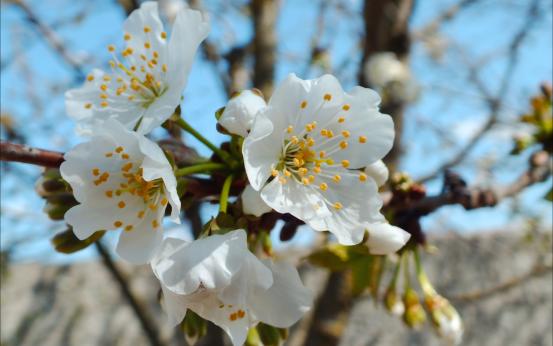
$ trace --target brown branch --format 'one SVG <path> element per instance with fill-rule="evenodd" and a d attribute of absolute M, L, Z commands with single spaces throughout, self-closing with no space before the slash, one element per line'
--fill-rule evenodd
<path fill-rule="evenodd" d="M 504 292 L 519 285 L 524 283 L 533 278 L 542 276 L 552 271 L 553 270 L 553 266 L 549 265 L 536 264 L 529 272 L 517 277 L 512 278 L 502 283 L 492 287 L 486 289 L 460 294 L 448 298 L 454 301 L 463 302 L 468 302 L 482 299 L 487 298 L 495 294 Z"/>
<path fill-rule="evenodd" d="M 272 94 L 275 68 L 277 42 L 275 29 L 279 8 L 279 1 L 275 0 L 252 0 L 250 5 L 252 13 L 254 28 L 253 49 L 254 63 L 253 86 L 260 89 L 267 98 Z"/>
<path fill-rule="evenodd" d="M 104 266 L 110 273 L 118 284 L 124 297 L 131 307 L 138 319 L 147 338 L 152 346 L 161 346 L 165 344 L 160 340 L 159 333 L 157 326 L 153 323 L 150 315 L 144 306 L 132 292 L 124 275 L 116 265 L 108 252 L 103 246 L 100 241 L 96 241 L 95 245 L 98 252 L 102 258 Z"/>
<path fill-rule="evenodd" d="M 1 141 L 0 144 L 0 161 L 12 161 L 32 164 L 41 166 L 54 168 L 59 167 L 64 160 L 63 153 L 59 152 L 34 148 L 24 145 Z"/>

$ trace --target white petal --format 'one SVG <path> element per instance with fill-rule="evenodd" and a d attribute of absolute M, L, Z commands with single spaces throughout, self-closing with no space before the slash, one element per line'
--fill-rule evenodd
<path fill-rule="evenodd" d="M 275 138 L 276 134 L 273 130 L 273 124 L 266 116 L 266 111 L 261 111 L 256 118 L 250 134 L 245 139 L 242 150 L 244 159 L 244 163 L 249 182 L 255 190 L 260 190 L 270 176 L 273 165 L 276 164 L 281 152 L 281 142 Z"/>
<path fill-rule="evenodd" d="M 240 269 L 244 262 L 243 258 L 248 251 L 246 241 L 246 233 L 242 230 L 237 230 L 223 235 L 214 235 L 191 242 L 183 242 L 175 248 L 176 240 L 164 240 L 159 254 L 152 260 L 151 265 L 155 275 L 169 289 L 178 294 L 190 294 L 198 290 L 200 285 L 207 289 L 221 288 L 229 285 L 234 274 Z"/>
<path fill-rule="evenodd" d="M 368 245 L 371 253 L 377 255 L 383 255 L 393 253 L 400 249 L 406 244 L 410 237 L 410 234 L 398 227 L 391 225 L 386 222 L 379 223 L 367 224 L 366 227 L 369 234 Z"/>
<path fill-rule="evenodd" d="M 179 215 L 181 203 L 177 191 L 177 182 L 172 168 L 161 148 L 155 143 L 143 136 L 137 134 L 139 146 L 141 151 L 145 156 L 142 166 L 143 170 L 143 177 L 146 181 L 150 181 L 161 178 L 163 181 L 165 188 L 165 193 L 172 207 L 171 218 L 172 222 L 180 223 Z"/>
<path fill-rule="evenodd" d="M 124 259 L 134 264 L 144 264 L 149 262 L 156 254 L 160 248 L 163 237 L 161 226 L 155 229 L 152 225 L 152 221 L 156 220 L 160 225 L 164 210 L 158 210 L 158 212 L 154 212 L 146 213 L 142 221 L 133 225 L 132 231 L 123 231 L 120 236 L 116 249 L 116 252 Z"/>
<path fill-rule="evenodd" d="M 167 313 L 169 322 L 171 326 L 175 326 L 181 322 L 185 317 L 188 306 L 188 302 L 185 296 L 173 293 L 172 291 L 168 289 L 161 283 L 161 288 L 163 293 L 162 306 L 165 312 Z"/>
<path fill-rule="evenodd" d="M 178 12 L 173 26 L 169 44 L 168 73 L 170 77 L 170 88 L 179 90 L 183 90 L 199 44 L 206 38 L 209 33 L 210 28 L 209 19 L 205 13 L 187 8 L 183 8 Z"/>
<path fill-rule="evenodd" d="M 255 117 L 260 110 L 266 107 L 265 100 L 257 94 L 249 90 L 244 90 L 238 95 L 232 98 L 225 107 L 223 113 L 218 121 L 228 132 L 245 137 L 247 135 L 253 124 Z"/>
<path fill-rule="evenodd" d="M 365 168 L 365 173 L 369 176 L 373 178 L 379 187 L 385 184 L 389 177 L 389 173 L 388 169 L 381 159 L 369 165 Z"/>
<path fill-rule="evenodd" d="M 196 313 L 203 318 L 212 322 L 223 329 L 226 332 L 234 346 L 242 346 L 246 340 L 249 329 L 254 325 L 254 321 L 252 321 L 245 307 L 224 305 L 221 305 L 221 301 L 214 295 L 210 295 L 200 301 L 191 302 L 189 306 Z M 232 320 L 229 316 L 239 310 L 245 311 L 245 317 Z"/>
<path fill-rule="evenodd" d="M 295 267 L 288 263 L 282 262 L 273 262 L 269 260 L 264 260 L 265 265 L 271 269 L 273 277 L 274 283 L 268 290 L 255 290 L 253 295 L 249 295 L 249 302 L 250 310 L 256 319 L 273 326 L 283 328 L 289 327 L 295 323 L 311 308 L 313 301 L 312 292 L 303 285 Z"/>
<path fill-rule="evenodd" d="M 248 184 L 242 193 L 241 197 L 242 205 L 243 210 L 245 214 L 253 215 L 259 217 L 262 215 L 271 211 L 271 207 L 266 204 L 260 196 L 260 192 L 255 190 Z"/>

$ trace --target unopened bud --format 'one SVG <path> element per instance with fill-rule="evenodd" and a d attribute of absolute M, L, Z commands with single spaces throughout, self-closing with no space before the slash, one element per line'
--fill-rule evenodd
<path fill-rule="evenodd" d="M 384 302 L 387 309 L 390 313 L 397 316 L 401 316 L 404 314 L 405 310 L 405 306 L 403 302 L 400 298 L 395 290 L 396 289 L 388 289 L 385 295 L 385 298 Z"/>
<path fill-rule="evenodd" d="M 66 183 L 64 182 L 58 169 L 47 169 L 35 184 L 35 190 L 41 197 L 45 198 L 53 194 L 54 194 L 66 191 Z"/>
<path fill-rule="evenodd" d="M 188 308 L 184 319 L 181 323 L 181 327 L 184 334 L 186 340 L 189 345 L 193 345 L 207 333 L 207 322 L 202 318 L 191 310 Z"/>
<path fill-rule="evenodd" d="M 270 233 L 266 231 L 261 231 L 259 237 L 263 252 L 271 257 L 273 252 L 272 247 L 272 242 L 270 237 Z"/>
<path fill-rule="evenodd" d="M 278 328 L 260 322 L 256 328 L 258 332 L 260 338 L 264 346 L 278 346 L 281 341 L 281 335 Z"/>
<path fill-rule="evenodd" d="M 451 344 L 457 345 L 461 342 L 463 331 L 462 319 L 456 310 L 447 299 L 437 294 L 426 296 L 425 303 L 430 313 L 432 322 L 438 334 L 445 339 Z"/>
<path fill-rule="evenodd" d="M 404 322 L 411 328 L 416 328 L 421 326 L 426 320 L 426 314 L 420 302 L 419 296 L 415 290 L 408 288 L 404 295 L 404 299 L 405 311 L 403 315 Z"/>
<path fill-rule="evenodd" d="M 54 246 L 55 250 L 61 253 L 68 254 L 76 252 L 81 250 L 87 247 L 101 238 L 105 233 L 105 231 L 98 231 L 94 233 L 89 237 L 83 240 L 78 239 L 74 234 L 72 229 L 70 228 L 66 230 L 55 235 L 51 240 L 52 245 Z"/>
<path fill-rule="evenodd" d="M 54 203 L 47 201 L 44 207 L 43 208 L 44 213 L 46 213 L 50 219 L 56 221 L 63 220 L 64 218 L 65 213 L 72 207 L 67 205 Z"/>

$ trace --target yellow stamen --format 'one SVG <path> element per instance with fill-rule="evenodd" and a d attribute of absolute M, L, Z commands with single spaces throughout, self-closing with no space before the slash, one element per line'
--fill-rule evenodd
<path fill-rule="evenodd" d="M 366 143 L 367 139 L 365 136 L 360 136 L 359 139 L 359 143 Z"/>
<path fill-rule="evenodd" d="M 342 160 L 342 162 L 341 162 L 343 167 L 346 168 L 348 168 L 350 164 L 351 163 L 347 160 Z"/>

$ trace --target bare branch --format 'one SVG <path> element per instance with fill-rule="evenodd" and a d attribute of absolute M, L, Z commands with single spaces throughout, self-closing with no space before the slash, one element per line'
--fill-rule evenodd
<path fill-rule="evenodd" d="M 34 148 L 24 145 L 11 143 L 2 141 L 0 144 L 0 161 L 12 161 L 33 164 L 46 167 L 59 167 L 64 160 L 63 153 L 52 151 Z"/>

